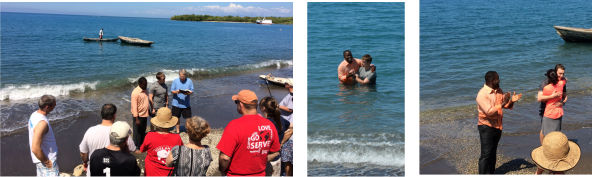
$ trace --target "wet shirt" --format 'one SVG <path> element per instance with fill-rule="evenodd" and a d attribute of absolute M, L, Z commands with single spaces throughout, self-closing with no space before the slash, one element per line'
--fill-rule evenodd
<path fill-rule="evenodd" d="M 562 96 L 554 98 L 553 98 L 546 101 L 546 104 L 544 112 L 544 116 L 549 118 L 556 119 L 557 119 L 563 116 L 563 104 L 559 104 L 559 106 L 555 106 L 558 102 L 562 103 Z M 558 92 L 559 93 L 563 93 L 564 85 L 566 84 L 566 80 L 560 80 L 556 85 L 550 84 L 546 85 L 543 89 L 543 95 L 547 96 L 552 95 L 554 91 Z"/>
<path fill-rule="evenodd" d="M 136 162 L 136 158 L 132 154 L 119 151 L 113 151 L 106 148 L 96 150 L 90 158 L 90 162 L 91 166 L 90 171 L 91 176 L 140 176 L 141 171 Z"/>
<path fill-rule="evenodd" d="M 502 124 L 503 112 L 495 108 L 495 105 L 502 104 L 503 98 L 504 96 L 502 90 L 495 90 L 486 85 L 485 84 L 481 90 L 478 93 L 476 98 L 478 114 L 478 125 L 484 125 L 501 130 L 503 128 Z"/>
<path fill-rule="evenodd" d="M 171 150 L 174 146 L 180 146 L 184 144 L 178 134 L 171 133 L 161 134 L 157 132 L 149 132 L 146 136 L 144 142 L 140 148 L 141 152 L 147 152 L 146 156 L 145 161 L 146 176 L 167 176 L 169 172 L 174 168 L 172 167 L 166 167 L 166 159 L 169 154 Z"/>
<path fill-rule="evenodd" d="M 132 116 L 135 117 L 147 117 L 149 116 L 149 112 L 150 106 L 148 97 L 147 93 L 138 86 L 133 90 L 133 91 L 131 95 L 131 108 Z"/>
<path fill-rule="evenodd" d="M 161 84 L 157 82 L 155 82 L 150 86 L 149 91 L 149 95 L 152 94 L 153 96 L 153 104 L 155 109 L 157 110 L 162 107 L 165 107 L 166 105 L 167 100 L 166 99 L 168 92 L 168 88 L 166 84 Z"/>
<path fill-rule="evenodd" d="M 338 77 L 341 83 L 346 84 L 355 84 L 356 82 L 354 77 L 347 77 L 349 71 L 351 70 L 358 71 L 360 67 L 362 64 L 362 60 L 354 58 L 352 63 L 345 62 L 347 61 L 342 61 L 338 67 Z"/>
<path fill-rule="evenodd" d="M 225 128 L 221 139 L 217 147 L 220 151 L 231 158 L 227 174 L 229 176 L 247 175 L 254 176 L 265 176 L 265 171 L 267 159 L 267 154 L 280 151 L 280 146 L 276 129 L 272 122 L 258 115 L 245 115 L 237 119 L 231 121 Z"/>
<path fill-rule="evenodd" d="M 367 71 L 364 67 L 360 67 L 358 71 L 360 79 L 362 80 L 366 80 L 364 79 L 369 78 L 369 84 L 375 84 L 376 82 L 376 72 L 373 72 L 372 69 L 370 69 Z"/>

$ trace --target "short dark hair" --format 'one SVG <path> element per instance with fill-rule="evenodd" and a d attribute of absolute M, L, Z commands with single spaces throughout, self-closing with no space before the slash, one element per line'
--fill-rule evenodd
<path fill-rule="evenodd" d="M 496 80 L 499 79 L 499 76 L 497 72 L 495 71 L 488 71 L 485 75 L 485 84 L 490 87 L 494 89 L 498 89 L 498 83 L 495 83 Z"/>
<path fill-rule="evenodd" d="M 555 67 L 555 71 L 559 71 L 557 70 L 559 69 L 565 70 L 565 67 L 561 64 L 557 64 Z"/>
<path fill-rule="evenodd" d="M 498 73 L 495 71 L 488 71 L 485 75 L 485 82 L 487 83 L 491 82 L 498 77 Z"/>
<path fill-rule="evenodd" d="M 138 84 L 141 85 L 147 85 L 147 79 L 144 77 L 140 77 L 138 80 Z"/>
<path fill-rule="evenodd" d="M 157 72 L 156 77 L 157 81 L 160 77 L 162 77 L 165 75 L 161 72 Z"/>
<path fill-rule="evenodd" d="M 343 50 L 343 54 L 344 56 L 347 52 L 348 53 L 352 54 L 350 50 L 345 50 L 344 52 Z"/>
<path fill-rule="evenodd" d="M 369 54 L 365 54 L 362 58 L 362 60 L 367 61 L 370 63 L 372 62 L 372 58 Z"/>
<path fill-rule="evenodd" d="M 113 119 L 117 111 L 117 109 L 115 105 L 111 104 L 104 104 L 102 107 L 101 111 L 101 115 L 102 119 L 109 120 Z"/>
<path fill-rule="evenodd" d="M 54 96 L 50 95 L 43 95 L 38 102 L 38 105 L 40 109 L 42 109 L 48 106 L 55 106 L 56 102 L 56 98 Z"/>

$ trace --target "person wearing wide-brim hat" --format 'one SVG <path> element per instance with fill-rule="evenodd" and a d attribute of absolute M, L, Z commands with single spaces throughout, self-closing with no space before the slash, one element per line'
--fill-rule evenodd
<path fill-rule="evenodd" d="M 140 149 L 143 153 L 148 151 L 145 161 L 145 176 L 166 176 L 174 169 L 171 167 L 166 167 L 166 159 L 172 148 L 176 146 L 182 146 L 183 144 L 179 134 L 169 132 L 169 129 L 177 125 L 178 119 L 177 117 L 173 116 L 171 110 L 166 107 L 161 107 L 157 112 L 156 116 L 151 119 L 151 124 L 155 126 L 155 131 L 147 133 L 146 137 L 143 144 L 141 145 Z"/>
<path fill-rule="evenodd" d="M 554 174 L 561 174 L 571 169 L 576 166 L 580 158 L 581 153 L 580 148 L 575 142 L 569 141 L 565 134 L 558 131 L 554 131 L 547 134 L 544 138 L 541 146 L 533 150 L 531 154 L 533 161 L 537 164 L 538 168 L 535 174 L 542 174 L 544 170 L 548 170 Z"/>

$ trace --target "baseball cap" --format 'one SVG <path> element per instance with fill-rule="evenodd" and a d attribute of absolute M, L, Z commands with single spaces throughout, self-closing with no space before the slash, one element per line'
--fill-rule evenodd
<path fill-rule="evenodd" d="M 131 133 L 130 127 L 126 122 L 120 121 L 116 121 L 111 127 L 110 132 L 110 136 L 116 139 L 123 139 L 128 137 Z"/>
<path fill-rule="evenodd" d="M 241 90 L 237 95 L 233 95 L 232 98 L 232 100 L 237 101 L 237 100 L 243 103 L 248 104 L 257 104 L 258 99 L 256 94 L 253 91 L 249 90 Z"/>

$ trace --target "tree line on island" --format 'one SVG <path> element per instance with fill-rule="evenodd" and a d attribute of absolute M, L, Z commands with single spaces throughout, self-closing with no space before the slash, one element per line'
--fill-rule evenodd
<path fill-rule="evenodd" d="M 256 23 L 256 20 L 260 19 L 264 19 L 260 17 L 251 17 L 229 16 L 219 16 L 201 15 L 197 15 L 193 14 L 191 15 L 176 15 L 170 18 L 171 20 L 186 21 L 213 21 L 234 22 Z M 269 19 L 273 21 L 274 24 L 292 24 L 293 22 L 293 18 L 291 17 L 265 17 L 265 19 Z"/>

